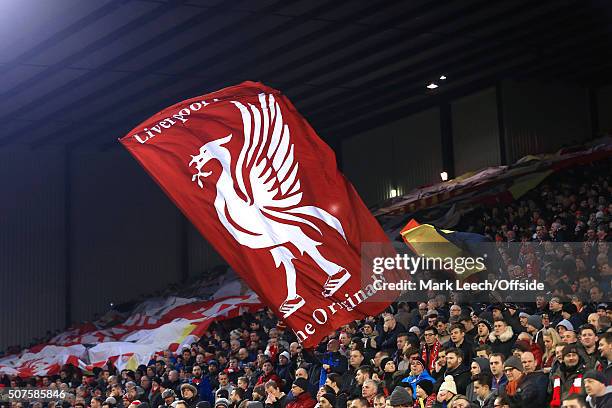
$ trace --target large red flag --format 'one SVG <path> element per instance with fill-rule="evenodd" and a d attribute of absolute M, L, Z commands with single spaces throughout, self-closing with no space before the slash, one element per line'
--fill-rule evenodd
<path fill-rule="evenodd" d="M 361 281 L 361 243 L 389 241 L 352 186 L 337 169 L 334 153 L 319 137 L 283 94 L 259 83 L 245 83 L 184 101 L 165 109 L 143 122 L 120 140 L 203 235 L 259 296 L 295 331 L 305 347 L 313 346 L 332 331 L 348 322 L 381 312 L 389 303 L 369 303 L 376 291 L 372 285 Z"/>

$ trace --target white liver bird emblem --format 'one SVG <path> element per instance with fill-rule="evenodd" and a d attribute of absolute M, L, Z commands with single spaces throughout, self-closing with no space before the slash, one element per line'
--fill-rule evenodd
<path fill-rule="evenodd" d="M 290 129 L 283 121 L 281 109 L 272 95 L 259 94 L 259 106 L 231 101 L 240 111 L 243 123 L 244 143 L 234 166 L 230 152 L 224 145 L 231 140 L 232 134 L 209 142 L 200 147 L 199 154 L 193 156 L 188 166 L 195 166 L 197 172 L 191 179 L 204 189 L 202 179 L 210 176 L 213 171 L 203 171 L 204 167 L 210 160 L 218 160 L 221 165 L 222 171 L 216 184 L 216 196 L 214 204 L 219 220 L 238 243 L 253 249 L 268 249 L 278 269 L 282 265 L 285 271 L 287 287 L 287 297 L 279 309 L 285 319 L 305 304 L 305 300 L 296 291 L 296 271 L 292 259 L 307 254 L 328 276 L 321 293 L 326 297 L 331 296 L 349 280 L 350 274 L 345 268 L 325 258 L 317 248 L 322 243 L 310 238 L 302 229 L 311 227 L 322 236 L 323 232 L 312 222 L 315 218 L 322 221 L 335 230 L 346 240 L 343 228 L 338 219 L 320 207 L 301 204 L 302 195 L 298 171 L 299 165 L 294 156 L 294 146 L 290 138 Z M 300 252 L 294 256 L 288 243 L 293 244 Z"/>

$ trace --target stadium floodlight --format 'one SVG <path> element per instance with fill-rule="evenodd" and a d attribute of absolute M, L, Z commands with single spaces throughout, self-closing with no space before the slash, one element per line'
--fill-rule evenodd
<path fill-rule="evenodd" d="M 434 89 L 438 87 L 438 85 L 432 82 L 433 83 L 431 83 L 428 85 L 427 86 L 428 89 Z"/>
<path fill-rule="evenodd" d="M 445 80 L 448 78 L 444 75 L 442 75 L 438 78 L 441 80 Z"/>
<path fill-rule="evenodd" d="M 398 196 L 398 193 L 396 189 L 391 189 L 389 194 L 390 198 L 393 198 Z"/>
<path fill-rule="evenodd" d="M 448 173 L 445 171 L 444 171 L 440 173 L 440 178 L 441 176 L 442 181 L 447 181 L 448 179 Z"/>

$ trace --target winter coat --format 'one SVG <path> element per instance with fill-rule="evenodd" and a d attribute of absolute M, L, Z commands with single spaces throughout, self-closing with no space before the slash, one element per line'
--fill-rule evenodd
<path fill-rule="evenodd" d="M 304 392 L 296 397 L 291 401 L 287 403 L 286 408 L 314 408 L 316 402 L 311 396 L 308 392 Z"/>
<path fill-rule="evenodd" d="M 542 372 L 534 372 L 526 375 L 521 378 L 516 394 L 513 396 L 507 396 L 511 403 L 511 407 L 522 408 L 545 407 L 548 402 L 547 385 L 548 387 L 548 376 Z M 500 392 L 500 395 L 505 395 L 505 384 Z"/>
<path fill-rule="evenodd" d="M 400 382 L 402 382 L 402 386 L 406 386 L 409 384 L 412 389 L 412 395 L 416 395 L 416 384 L 421 380 L 428 380 L 435 384 L 436 380 L 431 376 L 427 370 L 424 370 L 421 374 L 417 375 L 418 376 L 413 375 L 406 377 Z"/>
<path fill-rule="evenodd" d="M 554 384 L 556 379 L 560 379 L 561 391 L 561 402 L 569 395 L 569 392 L 573 385 L 575 379 L 582 376 L 586 370 L 582 359 L 581 357 L 576 367 L 567 367 L 564 363 L 560 363 L 557 369 L 553 373 L 552 370 L 549 378 L 548 391 L 549 396 L 553 394 Z M 584 388 L 582 385 L 580 395 L 584 395 Z"/>
<path fill-rule="evenodd" d="M 287 404 L 287 396 L 283 394 L 282 396 L 273 403 L 265 403 L 265 408 L 285 408 Z"/>
<path fill-rule="evenodd" d="M 383 327 L 381 326 L 377 328 L 379 335 L 376 342 L 380 350 L 386 350 L 384 351 L 394 352 L 397 348 L 397 338 L 398 334 L 408 332 L 401 323 L 397 322 L 394 329 L 384 333 Z"/>
<path fill-rule="evenodd" d="M 587 396 L 586 400 L 590 408 L 605 408 L 612 407 L 612 386 L 607 386 L 605 390 L 607 392 L 603 396 L 594 398 L 590 396 Z"/>
<path fill-rule="evenodd" d="M 498 337 L 492 331 L 488 337 L 491 343 L 492 353 L 502 353 L 507 359 L 512 353 L 512 348 L 514 345 L 516 337 L 511 327 L 507 326 L 506 330 Z"/>

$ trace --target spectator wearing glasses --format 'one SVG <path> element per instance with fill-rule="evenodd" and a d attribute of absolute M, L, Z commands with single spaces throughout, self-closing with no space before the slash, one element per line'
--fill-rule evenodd
<path fill-rule="evenodd" d="M 435 363 L 442 346 L 438 338 L 438 332 L 436 328 L 432 326 L 428 326 L 424 331 L 423 336 L 423 340 L 421 347 L 421 357 L 424 361 L 427 369 L 430 372 L 435 369 Z"/>

